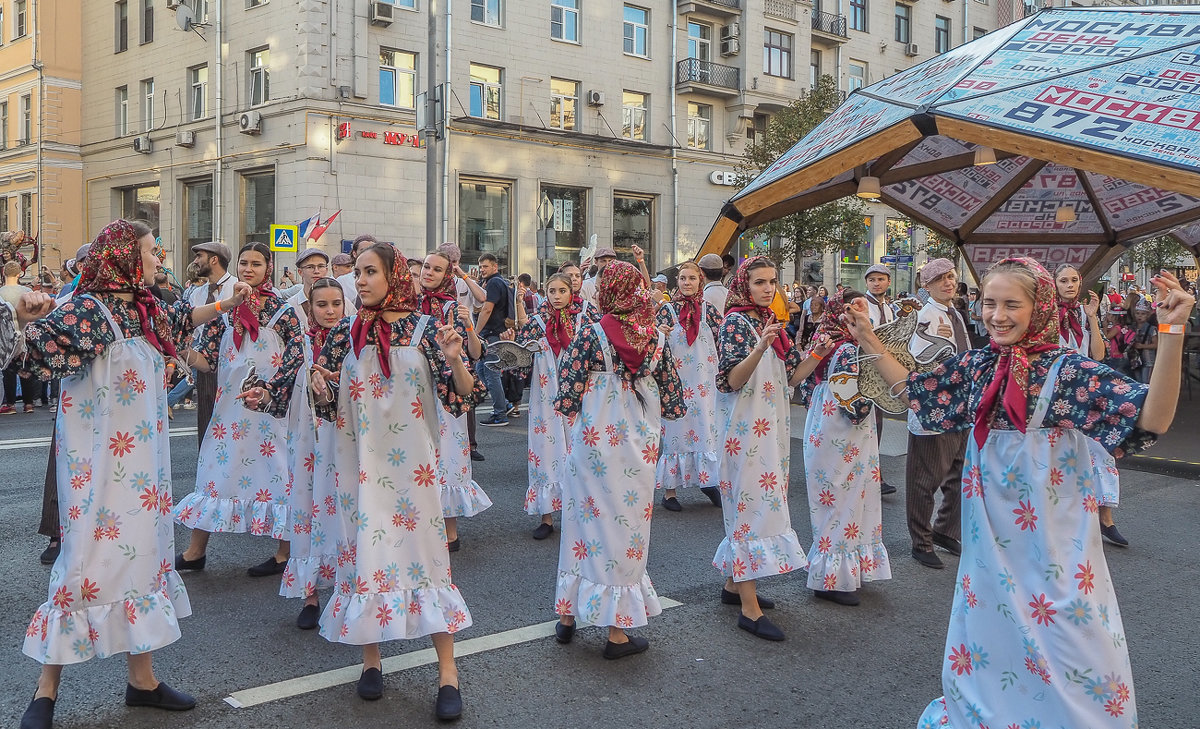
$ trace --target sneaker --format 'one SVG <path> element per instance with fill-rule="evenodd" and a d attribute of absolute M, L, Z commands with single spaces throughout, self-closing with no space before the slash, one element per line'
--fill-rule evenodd
<path fill-rule="evenodd" d="M 35 412 L 35 406 L 32 403 L 24 405 L 23 410 L 25 414 L 29 414 Z"/>
<path fill-rule="evenodd" d="M 482 453 L 476 448 L 472 448 L 470 451 L 470 459 L 473 461 L 484 461 L 486 460 Z"/>
<path fill-rule="evenodd" d="M 511 407 L 507 413 L 508 417 L 520 417 L 520 411 L 519 406 L 515 405 Z"/>
<path fill-rule="evenodd" d="M 494 415 L 489 418 L 478 422 L 479 425 L 490 427 L 495 427 L 506 426 L 510 423 L 506 415 Z"/>
<path fill-rule="evenodd" d="M 195 402 L 191 401 L 185 401 L 181 408 L 185 410 L 193 410 L 197 407 Z"/>
<path fill-rule="evenodd" d="M 4 405 L 0 407 L 0 415 L 15 414 L 17 411 L 13 405 Z"/>

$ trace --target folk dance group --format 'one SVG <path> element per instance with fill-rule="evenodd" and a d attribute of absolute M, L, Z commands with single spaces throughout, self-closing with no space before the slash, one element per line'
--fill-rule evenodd
<path fill-rule="evenodd" d="M 853 605 L 860 585 L 891 576 L 882 538 L 877 428 L 869 401 L 846 406 L 830 385 L 834 373 L 855 372 L 868 357 L 894 391 L 909 399 L 916 424 L 929 433 L 967 433 L 962 477 L 962 551 L 943 668 L 944 697 L 929 704 L 919 726 L 1129 726 L 1137 724 L 1128 655 L 1095 512 L 1117 495 L 1112 455 L 1145 448 L 1174 418 L 1184 322 L 1194 302 L 1170 273 L 1158 277 L 1159 360 L 1146 386 L 1060 345 L 1055 280 L 1032 259 L 1009 259 L 993 266 L 983 280 L 983 318 L 992 339 L 987 349 L 963 350 L 928 373 L 911 373 L 890 355 L 873 330 L 869 297 L 849 291 L 836 296 L 809 351 L 798 350 L 770 309 L 777 285 L 776 264 L 757 256 L 737 269 L 722 312 L 705 301 L 701 268 L 683 263 L 674 299 L 657 308 L 638 269 L 615 260 L 602 262 L 595 307 L 580 300 L 577 267 L 549 277 L 546 302 L 535 314 L 518 309 L 518 342 L 541 344 L 533 365 L 527 510 L 552 531 L 552 513 L 563 512 L 556 595 L 557 641 L 569 643 L 579 623 L 609 628 L 604 657 L 616 659 L 646 650 L 646 638 L 625 633 L 662 611 L 646 569 L 655 490 L 716 486 L 726 531 L 713 562 L 725 578 L 721 602 L 740 606 L 738 627 L 768 640 L 785 636 L 762 612 L 774 605 L 755 591 L 760 579 L 808 568 L 808 586 L 826 599 Z M 58 306 L 41 294 L 26 294 L 17 312 L 27 340 L 26 371 L 41 378 L 63 378 L 57 451 L 63 509 L 61 554 L 51 573 L 49 600 L 34 614 L 23 649 L 44 667 L 22 727 L 49 727 L 63 665 L 127 652 L 127 705 L 183 710 L 196 702 L 153 676 L 150 655 L 180 637 L 178 620 L 191 612 L 177 568 L 202 569 L 208 532 L 248 532 L 291 542 L 280 593 L 307 599 L 299 621 L 332 641 L 364 646 L 358 695 L 373 700 L 382 695 L 379 643 L 431 635 L 439 660 L 437 717 L 452 720 L 463 711 L 451 637 L 472 620 L 451 575 L 446 518 L 473 514 L 490 503 L 471 479 L 461 418 L 483 394 L 468 362 L 484 353 L 467 312 L 457 309 L 449 257 L 431 253 L 415 283 L 405 258 L 389 244 L 373 244 L 356 255 L 357 312 L 347 317 L 342 287 L 327 279 L 305 280 L 305 299 L 289 307 L 271 289 L 270 253 L 255 243 L 241 249 L 233 296 L 202 306 L 157 303 L 147 288 L 153 237 L 145 229 L 117 220 L 97 237 L 73 298 Z M 219 362 L 217 401 L 202 448 L 195 493 L 172 503 L 164 373 L 201 325 L 194 364 L 204 370 Z M 791 526 L 788 505 L 791 389 L 799 384 L 809 404 L 803 443 L 814 544 L 806 551 Z M 194 528 L 189 549 L 174 557 L 172 521 Z M 334 589 L 322 611 L 315 596 L 324 588 Z"/>

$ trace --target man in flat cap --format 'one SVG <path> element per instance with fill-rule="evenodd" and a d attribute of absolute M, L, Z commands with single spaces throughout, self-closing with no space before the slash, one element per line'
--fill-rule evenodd
<path fill-rule="evenodd" d="M 232 257 L 229 247 L 218 241 L 209 241 L 192 246 L 193 264 L 206 283 L 193 290 L 189 302 L 194 308 L 232 297 L 236 278 L 227 270 Z M 218 378 L 217 373 L 218 363 L 213 363 L 212 372 L 197 372 L 195 376 L 198 442 L 203 442 L 215 403 Z M 201 333 L 198 327 L 196 334 Z"/>
<path fill-rule="evenodd" d="M 728 290 L 723 282 L 724 270 L 724 264 L 721 256 L 713 253 L 702 255 L 697 263 L 704 275 L 706 281 L 703 291 L 703 297 L 705 301 L 713 306 L 722 317 L 724 316 L 726 300 L 728 296 Z"/>
<path fill-rule="evenodd" d="M 877 327 L 895 320 L 895 314 L 886 294 L 891 282 L 891 272 L 889 268 L 881 264 L 874 264 L 868 268 L 865 274 L 866 292 L 865 297 L 868 303 L 869 314 L 873 327 Z M 877 439 L 881 443 L 883 425 L 883 411 L 876 406 L 875 411 Z M 885 481 L 881 481 L 881 495 L 887 495 L 897 492 L 896 487 Z"/>

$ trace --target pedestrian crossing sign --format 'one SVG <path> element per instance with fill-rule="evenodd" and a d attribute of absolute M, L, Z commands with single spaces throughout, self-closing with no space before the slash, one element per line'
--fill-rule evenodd
<path fill-rule="evenodd" d="M 272 225 L 270 228 L 270 250 L 277 252 L 296 252 L 298 248 L 299 230 L 298 226 L 292 225 Z"/>

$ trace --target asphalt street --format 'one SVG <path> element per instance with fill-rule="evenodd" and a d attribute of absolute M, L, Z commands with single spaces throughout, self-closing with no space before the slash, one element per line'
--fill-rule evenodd
<path fill-rule="evenodd" d="M 478 429 L 486 462 L 476 464 L 475 477 L 496 504 L 480 516 L 459 522 L 463 548 L 454 558 L 454 577 L 472 612 L 474 625 L 459 634 L 460 647 L 476 652 L 458 659 L 465 709 L 461 727 L 869 727 L 912 729 L 926 704 L 941 694 L 939 673 L 957 559 L 941 552 L 948 570 L 931 571 L 912 560 L 904 520 L 903 455 L 883 456 L 884 477 L 902 490 L 884 499 L 884 532 L 894 579 L 864 587 L 860 607 L 841 607 L 813 600 L 801 572 L 760 582 L 760 591 L 780 603 L 770 616 L 789 636 L 785 643 L 766 643 L 736 628 L 736 609 L 719 603 L 721 580 L 710 561 L 722 534 L 720 512 L 698 493 L 683 493 L 684 512 L 655 511 L 648 569 L 659 594 L 679 603 L 636 632 L 651 640 L 650 652 L 616 662 L 602 660 L 603 630 L 585 628 L 568 647 L 550 638 L 558 535 L 539 543 L 529 537 L 537 521 L 520 510 L 525 487 L 525 417 L 508 427 Z M 194 615 L 182 622 L 183 639 L 154 655 L 158 677 L 198 697 L 196 710 L 174 715 L 123 706 L 124 662 L 120 657 L 67 667 L 56 713 L 57 727 L 289 727 L 432 726 L 436 668 L 422 659 L 429 640 L 387 644 L 383 651 L 400 669 L 386 675 L 383 701 L 364 703 L 353 694 L 361 654 L 293 627 L 301 602 L 277 597 L 278 579 L 247 577 L 244 568 L 261 561 L 275 548 L 270 540 L 242 535 L 216 535 L 210 544 L 207 570 L 185 576 Z M 1196 625 L 1200 620 L 1200 585 L 1194 577 L 1200 538 L 1196 525 L 1197 481 L 1126 470 L 1117 520 L 1133 547 L 1106 549 L 1121 600 L 1142 729 L 1200 727 Z M 27 440 L 50 435 L 50 413 L 0 416 L 0 577 L 9 596 L 0 622 L 0 726 L 14 728 L 32 693 L 39 666 L 19 651 L 28 619 L 45 598 L 48 570 L 36 561 L 46 541 L 36 534 L 47 446 Z M 171 438 L 175 499 L 191 491 L 195 480 L 196 440 L 192 434 Z M 811 543 L 800 441 L 794 437 L 790 511 L 802 543 Z M 889 420 L 885 446 L 903 443 L 902 424 Z M 194 413 L 181 410 L 171 427 L 194 428 Z M 237 709 L 225 699 L 232 696 L 256 704 Z"/>

